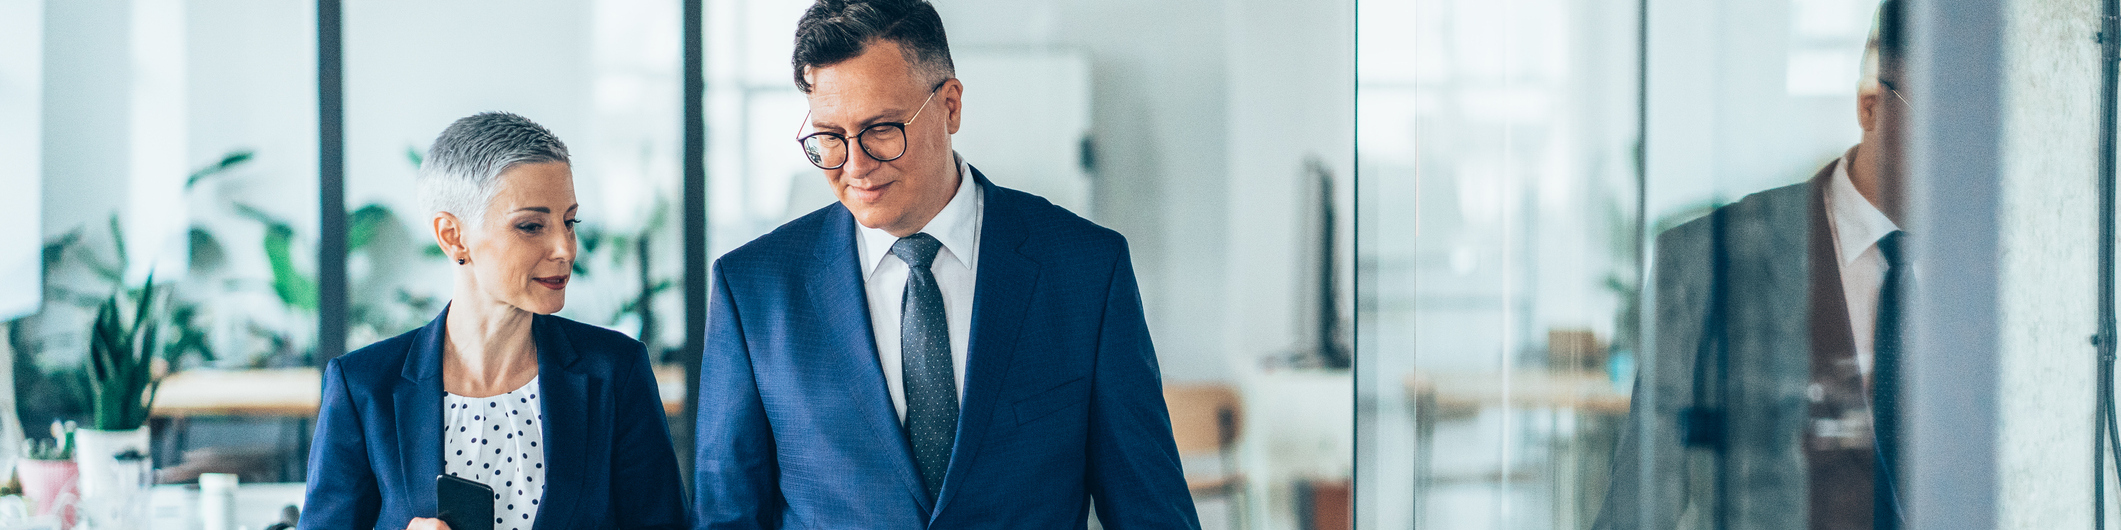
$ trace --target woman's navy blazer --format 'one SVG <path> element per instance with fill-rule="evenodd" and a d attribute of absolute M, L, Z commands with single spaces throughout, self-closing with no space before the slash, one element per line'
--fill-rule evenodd
<path fill-rule="evenodd" d="M 550 315 L 537 315 L 531 327 L 537 350 L 547 468 L 546 487 L 533 528 L 539 530 L 610 528 L 683 528 L 687 515 L 679 473 L 656 382 L 642 344 L 617 332 Z M 435 479 L 443 470 L 442 368 L 446 310 L 424 327 L 331 360 L 323 372 L 323 393 L 309 460 L 307 488 L 300 529 L 403 528 L 415 517 L 436 516 Z"/>

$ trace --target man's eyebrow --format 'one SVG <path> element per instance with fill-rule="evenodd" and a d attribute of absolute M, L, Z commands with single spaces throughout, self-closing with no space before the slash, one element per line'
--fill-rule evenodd
<path fill-rule="evenodd" d="M 865 128 L 885 122 L 887 116 L 891 116 L 905 113 L 905 111 L 898 109 L 893 109 L 880 112 L 857 122 L 863 124 L 860 128 Z M 813 127 L 820 130 L 829 130 L 840 131 L 845 130 L 839 128 L 835 125 L 819 120 L 814 120 L 812 124 Z"/>

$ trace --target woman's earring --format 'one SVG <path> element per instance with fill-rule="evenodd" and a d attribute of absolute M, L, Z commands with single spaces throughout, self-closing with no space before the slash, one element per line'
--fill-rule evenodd
<path fill-rule="evenodd" d="M 464 265 L 467 261 L 463 258 L 459 258 L 455 261 L 460 265 Z"/>

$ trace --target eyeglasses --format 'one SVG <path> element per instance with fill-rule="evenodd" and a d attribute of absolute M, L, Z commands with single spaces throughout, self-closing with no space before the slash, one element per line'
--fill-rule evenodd
<path fill-rule="evenodd" d="M 1882 87 L 1886 89 L 1905 105 L 1911 109 L 1912 105 L 1908 101 L 1896 88 L 1892 82 L 1881 79 L 1877 81 Z"/>
<path fill-rule="evenodd" d="M 905 122 L 889 122 L 870 125 L 851 139 L 859 145 L 864 154 L 879 162 L 890 162 L 903 156 L 907 149 L 905 127 L 914 122 L 948 79 L 934 87 L 915 114 Z M 831 170 L 841 168 L 849 159 L 848 136 L 831 132 L 819 132 L 800 137 L 798 141 L 809 161 L 820 169 Z M 806 113 L 805 124 L 810 120 Z"/>

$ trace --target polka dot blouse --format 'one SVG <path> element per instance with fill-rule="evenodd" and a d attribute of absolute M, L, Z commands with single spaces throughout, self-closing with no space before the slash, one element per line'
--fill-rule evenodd
<path fill-rule="evenodd" d="M 542 410 L 540 406 L 538 378 L 533 378 L 529 383 L 509 393 L 483 398 L 444 394 L 445 437 L 444 448 L 445 472 L 451 475 L 471 479 L 489 486 L 495 491 L 496 530 L 526 530 L 533 526 L 544 491 L 545 456 L 542 435 Z"/>

